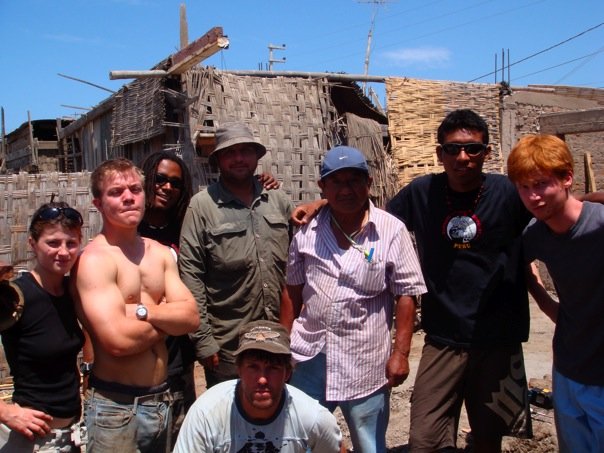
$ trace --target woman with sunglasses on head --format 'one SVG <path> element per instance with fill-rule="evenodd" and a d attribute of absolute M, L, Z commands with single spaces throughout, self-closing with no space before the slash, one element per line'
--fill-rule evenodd
<path fill-rule="evenodd" d="M 79 212 L 61 201 L 42 205 L 34 214 L 29 229 L 29 244 L 36 260 L 33 269 L 13 281 L 23 295 L 24 302 L 21 316 L 12 326 L 1 332 L 2 341 L 14 383 L 13 404 L 0 403 L 0 452 L 79 452 L 80 448 L 72 439 L 72 432 L 78 434 L 81 411 L 80 386 L 80 374 L 77 367 L 77 357 L 84 340 L 68 289 L 66 275 L 71 269 L 77 259 L 81 243 L 81 231 L 83 220 Z"/>

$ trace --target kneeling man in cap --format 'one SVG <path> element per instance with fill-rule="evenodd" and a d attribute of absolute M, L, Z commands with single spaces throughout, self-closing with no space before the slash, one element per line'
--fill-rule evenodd
<path fill-rule="evenodd" d="M 292 372 L 290 342 L 287 330 L 276 322 L 260 320 L 243 325 L 239 333 L 239 347 L 235 353 L 239 378 L 215 385 L 200 396 L 188 412 L 180 432 L 175 448 L 175 453 L 227 451 L 305 452 L 309 451 L 322 453 L 339 452 L 341 447 L 341 434 L 334 416 L 317 402 L 301 391 L 286 384 Z"/>

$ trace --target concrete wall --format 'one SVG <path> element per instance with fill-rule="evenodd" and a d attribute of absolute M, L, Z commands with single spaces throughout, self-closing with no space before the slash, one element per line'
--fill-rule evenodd
<path fill-rule="evenodd" d="M 539 123 L 539 117 L 545 114 L 594 109 L 604 107 L 598 99 L 586 99 L 570 96 L 566 91 L 564 95 L 549 90 L 521 89 L 513 89 L 511 95 L 505 96 L 502 101 L 501 130 L 501 146 L 505 161 L 516 141 L 525 134 L 540 132 Z M 604 146 L 604 131 L 595 133 L 569 134 L 565 138 L 575 158 L 575 183 L 573 189 L 578 192 L 584 192 L 585 179 L 584 164 L 584 153 L 589 152 L 592 156 L 594 173 L 598 190 L 604 190 Z"/>

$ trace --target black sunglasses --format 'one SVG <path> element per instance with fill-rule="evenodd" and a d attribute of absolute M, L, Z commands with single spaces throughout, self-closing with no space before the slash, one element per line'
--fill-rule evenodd
<path fill-rule="evenodd" d="M 462 148 L 468 156 L 477 156 L 486 151 L 488 145 L 481 143 L 446 143 L 441 145 L 440 145 L 442 150 L 447 154 L 452 156 L 456 156 L 460 153 Z"/>
<path fill-rule="evenodd" d="M 169 177 L 161 173 L 156 173 L 155 178 L 155 183 L 160 186 L 163 186 L 170 182 L 171 187 L 175 189 L 182 189 L 184 184 L 182 179 L 174 177 Z"/>
<path fill-rule="evenodd" d="M 77 222 L 79 226 L 83 226 L 83 219 L 81 215 L 77 210 L 70 207 L 48 207 L 39 211 L 34 219 L 32 220 L 32 224 L 40 220 L 46 221 L 53 220 L 57 218 L 62 214 L 66 218 L 73 221 Z"/>

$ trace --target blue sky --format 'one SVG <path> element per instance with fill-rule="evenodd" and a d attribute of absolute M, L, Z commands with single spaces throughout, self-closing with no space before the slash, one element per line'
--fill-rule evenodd
<path fill-rule="evenodd" d="M 274 64 L 273 70 L 363 74 L 368 33 L 375 13 L 369 75 L 403 76 L 436 80 L 470 81 L 495 71 L 495 58 L 500 69 L 502 48 L 510 54 L 512 87 L 533 84 L 556 84 L 604 88 L 604 0 L 506 0 L 393 0 L 377 3 L 364 0 L 64 0 L 0 0 L 0 36 L 2 63 L 0 74 L 0 106 L 4 107 L 6 131 L 10 132 L 26 121 L 28 109 L 33 120 L 78 115 L 84 110 L 61 106 L 92 107 L 109 96 L 109 92 L 56 75 L 60 72 L 116 91 L 129 80 L 109 80 L 110 70 L 146 70 L 179 48 L 179 4 L 186 3 L 190 42 L 215 26 L 222 26 L 231 46 L 202 63 L 222 69 L 257 69 L 268 62 L 268 44 L 286 44 L 286 51 L 275 51 L 274 58 L 287 58 L 285 63 Z M 383 104 L 383 85 L 373 84 Z M 476 81 L 493 83 L 496 77 L 491 74 Z"/>

